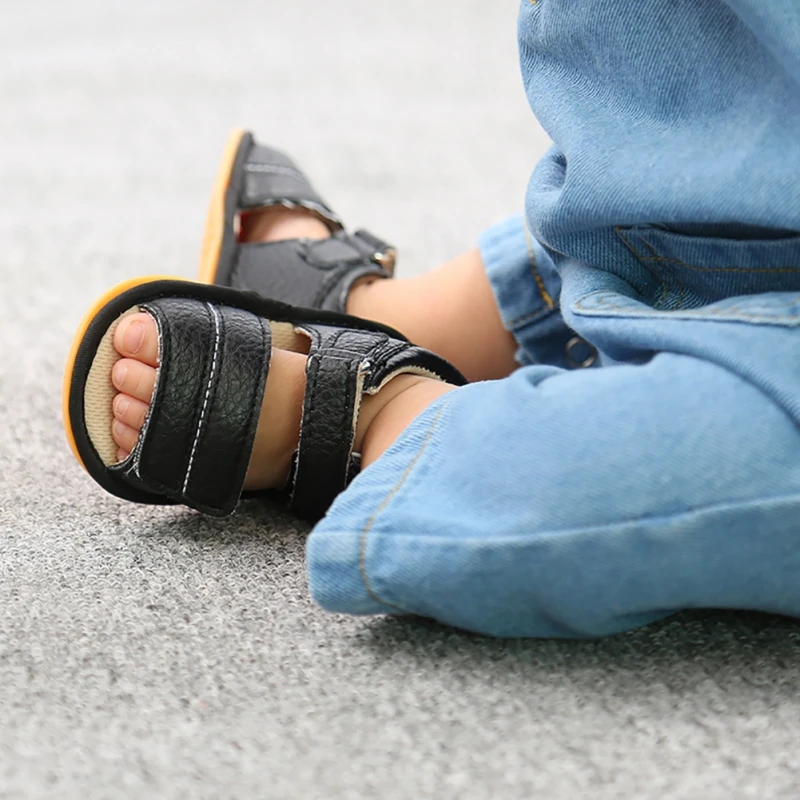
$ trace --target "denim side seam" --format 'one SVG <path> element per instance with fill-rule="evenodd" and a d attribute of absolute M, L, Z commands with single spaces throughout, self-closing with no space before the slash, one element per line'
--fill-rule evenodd
<path fill-rule="evenodd" d="M 500 312 L 504 327 L 513 334 L 533 323 L 559 312 L 557 294 L 560 290 L 560 282 L 554 270 L 552 276 L 543 274 L 538 262 L 534 241 L 528 227 L 521 216 L 515 216 L 495 225 L 483 233 L 479 239 L 479 250 Z"/>
<path fill-rule="evenodd" d="M 371 585 L 367 572 L 366 561 L 366 552 L 369 535 L 377 519 L 386 509 L 391 501 L 402 488 L 410 476 L 414 468 L 424 453 L 429 444 L 445 410 L 450 406 L 450 400 L 446 400 L 442 405 L 434 417 L 418 450 L 396 484 L 389 491 L 368 520 L 361 533 L 359 547 L 359 570 L 365 590 L 371 599 L 377 603 L 394 609 L 404 614 L 412 613 L 396 605 L 380 598 Z"/>
<path fill-rule="evenodd" d="M 545 317 L 552 312 L 558 310 L 558 305 L 547 290 L 544 281 L 539 272 L 534 251 L 532 236 L 527 225 L 523 220 L 521 224 L 524 233 L 527 249 L 527 254 L 531 273 L 544 306 L 534 311 L 522 315 L 511 320 L 507 324 L 512 332 L 516 332 L 520 329 Z"/>
<path fill-rule="evenodd" d="M 543 280 L 538 270 L 533 247 L 533 242 L 531 233 L 527 225 L 523 222 L 523 226 L 527 248 L 528 257 L 530 262 L 530 266 L 538 289 L 541 297 L 547 308 L 551 311 L 557 309 L 557 303 L 554 302 L 551 296 L 547 291 Z"/>

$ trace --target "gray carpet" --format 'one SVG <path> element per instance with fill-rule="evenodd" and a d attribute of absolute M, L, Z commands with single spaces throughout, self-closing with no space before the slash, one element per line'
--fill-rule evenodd
<path fill-rule="evenodd" d="M 800 625 L 760 615 L 687 614 L 643 631 L 601 642 L 489 641 L 421 621 L 330 617 L 311 605 L 304 580 L 303 528 L 277 511 L 248 505 L 231 521 L 208 521 L 186 511 L 134 508 L 105 495 L 77 468 L 65 446 L 60 424 L 60 375 L 68 341 L 87 303 L 117 280 L 144 273 L 194 274 L 207 195 L 227 129 L 239 123 L 292 150 L 345 218 L 393 239 L 401 247 L 403 274 L 422 271 L 472 245 L 481 227 L 519 208 L 527 173 L 547 142 L 527 112 L 515 64 L 515 0 L 385 3 L 351 0 L 328 4 L 194 0 L 133 3 L 45 0 L 4 6 L 0 37 L 0 182 L 5 200 L 0 211 L 0 789 L 0 798 L 122 798 L 795 798 L 800 784 Z"/>

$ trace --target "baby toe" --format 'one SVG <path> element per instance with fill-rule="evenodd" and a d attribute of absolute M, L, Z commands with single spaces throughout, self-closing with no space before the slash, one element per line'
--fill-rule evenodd
<path fill-rule="evenodd" d="M 118 391 L 144 403 L 149 403 L 152 398 L 156 377 L 156 369 L 131 358 L 124 358 L 116 362 L 112 370 L 112 382 Z"/>
<path fill-rule="evenodd" d="M 136 445 L 139 435 L 139 431 L 116 419 L 112 424 L 112 436 L 119 449 L 128 453 L 132 452 Z"/>
<path fill-rule="evenodd" d="M 152 317 L 146 313 L 136 313 L 123 318 L 114 333 L 114 346 L 118 353 L 124 357 L 133 358 L 151 367 L 156 367 L 158 363 L 158 336 L 156 324 Z"/>
<path fill-rule="evenodd" d="M 115 418 L 137 430 L 141 430 L 144 424 L 149 408 L 147 403 L 125 394 L 119 394 L 114 398 L 113 405 L 113 410 Z"/>

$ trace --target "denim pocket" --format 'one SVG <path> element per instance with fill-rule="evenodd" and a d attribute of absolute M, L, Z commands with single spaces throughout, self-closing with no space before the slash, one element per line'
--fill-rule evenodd
<path fill-rule="evenodd" d="M 576 315 L 586 317 L 603 317 L 698 320 L 745 323 L 786 327 L 800 327 L 800 292 L 779 292 L 755 294 L 728 298 L 699 307 L 668 310 L 654 308 L 631 297 L 609 290 L 601 290 L 590 293 L 571 304 L 570 309 Z"/>
<path fill-rule="evenodd" d="M 700 309 L 725 299 L 767 293 L 800 293 L 800 236 L 757 239 L 734 239 L 688 235 L 653 226 L 616 229 L 617 236 L 637 260 L 657 280 L 659 288 L 651 302 L 654 309 L 672 311 Z"/>

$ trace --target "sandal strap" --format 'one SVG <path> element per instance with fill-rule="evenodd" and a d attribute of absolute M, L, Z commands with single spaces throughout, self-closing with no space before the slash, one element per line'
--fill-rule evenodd
<path fill-rule="evenodd" d="M 177 280 L 150 280 L 118 288 L 92 310 L 74 345 L 66 400 L 67 428 L 75 454 L 92 477 L 107 491 L 129 501 L 158 504 L 180 503 L 219 517 L 233 512 L 242 491 L 260 416 L 272 348 L 274 326 L 290 326 L 310 338 L 306 391 L 295 470 L 287 485 L 294 488 L 293 508 L 306 519 L 319 520 L 336 496 L 358 473 L 360 458 L 352 453 L 358 413 L 364 393 L 374 394 L 400 372 L 415 372 L 459 385 L 466 381 L 452 365 L 430 352 L 410 344 L 401 334 L 387 326 L 328 311 L 299 308 L 235 289 Z M 111 337 L 119 318 L 134 310 L 146 310 L 155 320 L 159 337 L 159 363 L 153 397 L 136 446 L 124 462 L 114 463 L 116 451 L 107 428 L 113 389 L 107 377 L 113 359 Z"/>
<path fill-rule="evenodd" d="M 321 519 L 337 496 L 345 489 L 358 470 L 352 453 L 361 402 L 365 393 L 376 393 L 389 379 L 402 372 L 415 372 L 459 385 L 465 383 L 463 376 L 450 364 L 431 352 L 379 331 L 335 327 L 318 324 L 302 324 L 297 326 L 311 337 L 306 374 L 306 388 L 299 445 L 295 460 L 290 507 L 295 514 L 311 522 Z"/>
<path fill-rule="evenodd" d="M 257 428 L 271 352 L 271 329 L 268 321 L 245 310 L 184 297 L 155 299 L 140 306 L 155 318 L 159 333 L 160 363 L 153 401 L 133 456 L 121 465 L 129 482 L 206 513 L 221 516 L 232 513 L 240 496 Z"/>
<path fill-rule="evenodd" d="M 316 191 L 307 177 L 287 154 L 275 149 L 255 143 L 250 135 L 251 146 L 245 157 L 244 166 L 244 178 L 239 199 L 239 207 L 245 210 L 262 208 L 273 205 L 300 206 L 315 211 L 325 220 L 332 232 L 339 230 L 343 227 L 340 219 Z"/>
<path fill-rule="evenodd" d="M 354 282 L 364 276 L 391 277 L 394 265 L 394 250 L 392 246 L 365 230 L 360 230 L 352 234 L 340 231 L 325 239 L 298 239 L 246 244 L 240 246 L 231 277 L 231 287 L 254 292 L 266 296 L 276 296 L 288 304 L 342 312 L 346 310 L 347 297 Z"/>

